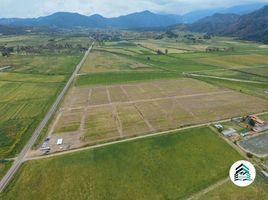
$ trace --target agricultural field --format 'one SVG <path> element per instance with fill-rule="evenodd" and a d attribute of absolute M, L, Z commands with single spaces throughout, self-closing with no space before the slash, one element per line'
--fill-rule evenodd
<path fill-rule="evenodd" d="M 264 67 L 251 68 L 247 68 L 239 69 L 243 72 L 248 73 L 250 74 L 259 76 L 264 77 L 267 79 L 268 77 L 268 67 L 266 66 L 262 66 Z"/>
<path fill-rule="evenodd" d="M 133 141 L 84 151 L 62 156 L 34 161 L 27 161 L 19 171 L 16 177 L 0 197 L 4 200 L 12 199 L 85 199 L 89 198 L 96 199 L 164 199 L 182 199 L 186 198 L 226 177 L 230 166 L 234 162 L 242 157 L 226 143 L 214 132 L 210 129 L 206 127 L 190 129 L 170 134 L 148 138 L 137 141 Z"/>
<path fill-rule="evenodd" d="M 64 139 L 65 143 L 70 148 L 75 148 L 79 146 L 140 135 L 173 129 L 194 124 L 204 123 L 263 111 L 268 107 L 268 102 L 262 99 L 240 93 L 193 79 L 180 78 L 176 80 L 158 80 L 135 83 L 121 84 L 117 84 L 106 86 L 90 86 L 76 87 L 72 88 L 52 123 L 49 131 L 52 135 L 53 141 L 60 137 Z M 58 147 L 51 151 L 59 151 Z"/>
<path fill-rule="evenodd" d="M 172 72 L 181 73 L 187 71 L 193 71 L 206 70 L 217 69 L 217 67 L 196 62 L 191 59 L 183 59 L 185 51 L 180 50 L 175 54 L 169 52 L 168 55 L 158 55 L 157 52 L 158 48 L 152 49 L 142 45 L 142 41 L 133 41 L 129 42 L 123 41 L 121 42 L 106 42 L 101 45 L 96 44 L 93 50 L 92 56 L 89 56 L 87 62 L 81 70 L 81 74 L 96 72 L 103 72 L 126 71 L 132 70 L 139 71 L 147 71 L 145 70 L 153 71 Z M 160 44 L 166 45 L 168 41 L 156 40 L 146 40 Z M 194 55 L 195 51 L 193 47 L 193 51 L 189 53 Z M 198 51 L 203 53 L 203 48 Z M 176 55 L 181 55 L 181 57 L 177 58 Z M 173 43 L 174 46 L 174 40 Z"/>
<path fill-rule="evenodd" d="M 198 199 L 202 200 L 239 200 L 243 199 L 258 200 L 264 200 L 268 198 L 268 184 L 266 180 L 261 175 L 257 175 L 257 176 L 253 184 L 245 188 L 241 188 L 236 186 L 230 181 L 226 183 L 203 195 Z"/>
<path fill-rule="evenodd" d="M 6 171 L 8 170 L 12 163 L 12 161 L 0 161 L 0 179 L 4 176 Z"/>
<path fill-rule="evenodd" d="M 61 76 L 50 76 L 40 75 L 35 77 L 29 74 L 1 73 L 0 76 L 0 93 L 1 91 L 0 110 L 1 114 L 0 119 L 0 133 L 1 143 L 0 158 L 4 158 L 8 156 L 14 156 L 20 150 L 31 135 L 31 133 L 40 121 L 50 106 L 63 84 L 65 78 Z"/>
<path fill-rule="evenodd" d="M 259 66 L 268 65 L 268 56 L 263 55 L 252 54 L 248 55 L 229 55 L 225 56 L 225 55 L 211 57 L 209 58 L 201 58 L 197 61 L 203 64 L 207 64 L 225 68 L 232 68 L 237 69 L 247 67 L 254 67 Z"/>
<path fill-rule="evenodd" d="M 81 52 L 75 47 L 71 48 L 70 44 L 75 45 L 75 42 L 55 36 L 51 36 L 45 35 L 42 37 L 34 35 L 28 36 L 0 37 L 0 46 L 8 47 L 13 49 L 7 57 L 0 56 L 0 68 L 4 69 L 0 73 L 0 92 L 1 96 L 0 103 L 0 161 L 17 155 L 26 143 L 52 104 L 77 64 L 83 56 L 83 52 Z M 1 171 L 9 168 L 1 166 Z M 68 49 L 64 44 L 68 43 Z M 55 46 L 51 45 L 53 40 Z M 79 39 L 73 39 L 78 41 Z"/>
<path fill-rule="evenodd" d="M 241 82 L 229 80 L 224 80 L 215 78 L 203 77 L 196 77 L 196 79 L 215 85 L 227 88 L 238 91 L 238 92 L 248 94 L 253 96 L 260 97 L 266 99 L 268 99 L 268 95 L 266 92 L 268 89 L 268 85 L 266 82 L 260 83 L 255 83 Z"/>
<path fill-rule="evenodd" d="M 255 43 L 238 41 L 234 39 L 213 37 L 212 39 L 193 42 L 182 35 L 180 39 L 129 39 L 115 42 L 107 41 L 96 41 L 93 51 L 89 55 L 59 108 L 43 131 L 37 143 L 44 141 L 45 136 L 49 138 L 50 153 L 72 149 L 154 133 L 245 115 L 267 111 L 268 106 L 267 95 L 268 88 L 266 72 L 268 64 L 267 49 Z M 202 190 L 227 177 L 230 165 L 242 157 L 208 127 L 202 127 L 136 141 L 118 144 L 52 158 L 26 162 L 0 198 L 4 199 L 68 199 L 72 198 L 81 199 L 89 198 L 96 199 L 107 199 L 108 196 L 117 199 L 184 199 Z M 25 36 L 10 38 L 0 37 L 0 46 L 6 43 L 10 46 L 27 45 L 27 51 L 17 47 L 8 57 L 0 58 L 0 112 L 4 114 L 0 115 L 0 162 L 0 178 L 12 163 L 4 159 L 15 157 L 25 144 L 52 104 L 77 64 L 81 59 L 89 41 L 89 37 L 53 36 L 46 36 L 38 41 L 39 36 Z M 186 73 L 198 73 L 207 75 L 256 81 L 260 83 L 239 82 L 202 77 L 189 78 Z M 237 191 L 227 182 L 220 191 L 216 189 L 208 193 L 208 199 L 219 195 L 224 191 Z M 27 155 L 27 157 L 44 155 L 37 144 Z M 263 192 L 262 188 L 257 190 L 254 185 L 247 190 L 245 198 L 252 190 L 262 198 Z M 226 49 L 230 48 L 234 51 L 206 52 L 207 48 L 214 47 Z M 56 145 L 59 138 L 63 139 L 63 145 Z M 42 47 L 39 52 L 37 45 Z"/>
<path fill-rule="evenodd" d="M 206 75 L 211 76 L 228 78 L 235 79 L 248 80 L 252 81 L 265 82 L 268 84 L 268 76 L 265 75 L 265 70 L 262 69 L 262 67 L 259 67 L 255 68 L 243 68 L 238 70 L 234 70 L 222 69 L 218 70 L 206 71 L 197 72 L 197 74 Z M 255 72 L 256 71 L 260 74 L 256 74 Z M 267 68 L 268 70 L 268 67 L 264 68 L 266 69 Z M 260 72 L 257 71 L 261 70 L 260 71 Z M 267 72 L 268 74 L 268 71 Z"/>
<path fill-rule="evenodd" d="M 114 53 L 102 51 L 92 51 L 90 55 L 88 57 L 81 71 L 81 73 L 88 73 L 107 72 L 120 71 L 139 70 L 150 70 L 151 66 L 141 63 L 131 59 Z"/>
<path fill-rule="evenodd" d="M 83 55 L 81 54 L 74 55 L 62 54 L 57 55 L 53 54 L 45 54 L 43 55 L 14 55 L 7 58 L 1 59 L 0 60 L 0 67 L 4 67 L 6 66 L 10 67 L 5 71 L 17 72 L 19 73 L 42 74 L 60 74 L 67 75 L 71 73 L 74 69 L 76 65 L 81 59 Z"/>

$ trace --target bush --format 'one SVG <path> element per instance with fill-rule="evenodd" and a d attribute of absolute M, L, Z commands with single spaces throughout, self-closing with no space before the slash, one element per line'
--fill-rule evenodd
<path fill-rule="evenodd" d="M 247 157 L 249 158 L 253 158 L 253 154 L 252 154 L 248 152 L 247 154 L 246 152 Z"/>

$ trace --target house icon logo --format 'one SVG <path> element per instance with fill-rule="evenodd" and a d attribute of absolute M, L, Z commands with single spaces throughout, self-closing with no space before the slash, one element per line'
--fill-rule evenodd
<path fill-rule="evenodd" d="M 254 180 L 256 176 L 256 172 L 255 168 L 250 162 L 243 160 L 235 162 L 230 169 L 229 174 L 230 178 L 234 184 L 241 187 L 245 187 L 251 184 Z"/>
<path fill-rule="evenodd" d="M 250 176 L 251 178 L 250 174 L 249 169 L 243 162 L 242 164 L 238 166 L 235 170 L 236 170 L 234 177 L 234 180 L 237 181 L 249 181 L 251 180 Z"/>

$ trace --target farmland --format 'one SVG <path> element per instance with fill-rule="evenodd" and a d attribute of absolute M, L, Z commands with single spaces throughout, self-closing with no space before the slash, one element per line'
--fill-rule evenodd
<path fill-rule="evenodd" d="M 244 199 L 259 200 L 263 200 L 268 198 L 268 190 L 267 192 L 268 185 L 266 180 L 261 175 L 257 175 L 257 177 L 254 183 L 248 187 L 244 188 L 241 188 L 236 186 L 230 181 L 220 186 L 204 195 L 199 198 L 201 200 L 235 200 Z"/>
<path fill-rule="evenodd" d="M 193 35 L 198 39 L 191 41 L 185 32 L 177 39 L 138 39 L 134 33 L 127 33 L 135 35 L 135 39 L 128 38 L 117 41 L 106 41 L 96 40 L 93 50 L 86 59 L 59 108 L 43 131 L 35 147 L 27 153 L 28 158 L 45 154 L 39 148 L 45 138 L 49 139 L 50 154 L 57 152 L 121 140 L 121 143 L 47 159 L 25 162 L 11 183 L 0 198 L 7 199 L 66 199 L 74 198 L 111 199 L 184 199 L 206 188 L 227 177 L 230 165 L 242 157 L 208 127 L 189 129 L 192 125 L 202 125 L 220 120 L 267 111 L 268 106 L 267 95 L 268 86 L 267 82 L 268 50 L 255 43 L 239 41 L 234 39 L 213 37 L 207 40 L 199 39 L 201 35 Z M 27 52 L 20 52 L 22 48 L 17 48 L 11 55 L 0 59 L 0 67 L 4 68 L 0 73 L 0 112 L 4 114 L 0 115 L 0 161 L 17 155 L 25 144 L 52 104 L 82 57 L 88 42 L 88 37 L 70 37 L 48 36 L 37 41 L 38 36 L 26 37 L 22 36 L 11 39 L 0 37 L 0 45 L 6 43 L 11 46 L 25 44 L 30 46 Z M 207 199 L 217 197 L 226 191 L 239 191 L 226 182 L 221 188 L 208 192 Z M 265 194 L 265 190 L 254 185 L 245 192 L 245 198 L 251 195 L 252 190 L 261 197 Z M 242 80 L 242 82 L 205 77 L 192 77 L 191 73 Z M 0 177 L 7 170 L 11 163 L 5 160 L 0 166 Z M 188 128 L 170 135 L 167 131 L 186 127 Z M 152 137 L 147 135 L 164 131 L 165 135 Z M 213 53 L 206 50 L 211 48 L 221 49 Z M 63 145 L 56 144 L 59 138 L 63 139 Z M 148 139 L 137 139 L 137 136 L 144 136 Z M 135 141 L 125 142 L 126 139 L 136 139 Z"/>
<path fill-rule="evenodd" d="M 81 152 L 65 156 L 56 157 L 43 160 L 26 162 L 19 172 L 14 180 L 2 195 L 2 199 L 22 199 L 36 198 L 41 199 L 85 199 L 89 197 L 95 199 L 141 199 L 181 199 L 186 197 L 205 188 L 219 180 L 225 178 L 231 164 L 240 157 L 234 150 L 212 131 L 209 128 L 204 127 L 200 128 L 187 130 L 173 134 L 144 139 L 137 141 L 124 143 Z"/>
<path fill-rule="evenodd" d="M 180 78 L 177 80 L 158 80 L 124 84 L 116 84 L 105 86 L 93 86 L 73 87 L 66 97 L 60 110 L 56 115 L 54 121 L 51 125 L 49 131 L 52 135 L 53 142 L 60 137 L 64 139 L 66 145 L 70 148 L 75 148 L 86 144 L 90 144 L 117 139 L 173 129 L 194 124 L 204 123 L 252 113 L 265 111 L 265 109 L 268 105 L 267 101 L 220 87 L 215 86 L 193 79 Z M 51 151 L 59 151 L 57 147 Z"/>
<path fill-rule="evenodd" d="M 1 96 L 0 105 L 0 160 L 16 156 L 26 143 L 48 110 L 73 70 L 82 57 L 83 53 L 74 48 L 66 48 L 62 45 L 54 46 L 48 45 L 54 36 L 45 35 L 41 38 L 37 35 L 28 36 L 0 37 L 0 44 L 13 50 L 9 55 L 0 59 L 0 68 L 5 69 L 0 72 L 0 92 Z M 7 170 L 10 164 L 1 164 L 1 173 Z M 58 38 L 57 41 L 63 44 L 68 40 Z"/>
<path fill-rule="evenodd" d="M 267 83 L 251 83 L 241 82 L 229 80 L 224 80 L 212 78 L 202 77 L 198 77 L 198 79 L 206 82 L 231 89 L 244 93 L 255 96 L 267 99 L 268 97 L 268 95 L 264 92 L 267 91 L 268 85 Z"/>
<path fill-rule="evenodd" d="M 1 161 L 0 164 L 0 180 L 5 174 L 5 173 L 11 165 L 12 163 L 12 161 Z"/>

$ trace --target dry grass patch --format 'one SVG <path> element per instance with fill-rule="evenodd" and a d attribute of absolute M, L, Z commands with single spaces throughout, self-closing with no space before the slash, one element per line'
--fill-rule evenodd
<path fill-rule="evenodd" d="M 109 102 L 106 88 L 104 87 L 99 87 L 97 88 L 93 88 L 92 91 L 91 96 L 89 102 L 90 105 L 93 105 L 108 104 Z"/>
<path fill-rule="evenodd" d="M 109 87 L 109 90 L 112 102 L 124 102 L 128 101 L 128 99 L 124 92 L 122 90 L 120 86 L 111 86 L 113 87 Z"/>
<path fill-rule="evenodd" d="M 61 115 L 54 131 L 54 133 L 60 133 L 71 132 L 78 131 L 80 127 L 81 117 L 82 119 L 82 114 L 83 110 L 79 109 L 75 110 L 65 111 L 63 111 Z"/>
<path fill-rule="evenodd" d="M 146 133 L 150 131 L 143 118 L 143 117 L 135 107 L 135 106 L 131 104 L 132 105 L 121 105 L 117 106 L 117 109 L 119 117 L 121 121 L 123 130 L 123 134 L 126 136 L 133 135 L 137 135 Z"/>
<path fill-rule="evenodd" d="M 212 65 L 220 67 L 231 68 L 242 68 L 246 66 L 254 66 L 268 64 L 268 56 L 251 54 L 252 55 L 235 55 L 221 56 L 206 58 L 201 58 L 196 61 L 200 63 Z"/>
<path fill-rule="evenodd" d="M 91 88 L 83 87 L 79 87 L 71 90 L 70 92 L 66 97 L 63 104 L 63 107 L 67 108 L 71 107 L 71 108 L 75 107 L 86 106 L 88 103 L 90 96 Z"/>
<path fill-rule="evenodd" d="M 84 139 L 88 141 L 93 141 L 102 140 L 119 137 L 119 135 L 115 121 L 115 117 L 113 114 L 113 108 L 110 106 L 102 106 L 104 107 L 92 108 L 88 109 L 86 120 L 85 130 L 84 135 Z"/>
<path fill-rule="evenodd" d="M 86 73 L 107 72 L 113 72 L 125 70 L 146 69 L 150 69 L 150 66 L 140 63 L 134 60 L 132 60 L 122 56 L 108 52 L 98 51 L 92 51 L 92 52 L 88 57 L 86 61 L 81 70 L 82 73 Z"/>

